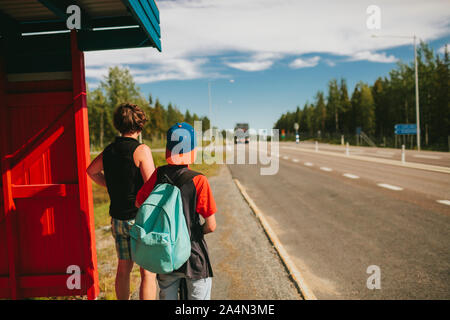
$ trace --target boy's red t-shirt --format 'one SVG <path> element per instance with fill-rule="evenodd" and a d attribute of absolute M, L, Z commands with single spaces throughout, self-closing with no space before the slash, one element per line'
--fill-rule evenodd
<path fill-rule="evenodd" d="M 192 179 L 197 192 L 197 197 L 196 210 L 204 219 L 216 213 L 217 211 L 216 205 L 209 182 L 206 176 L 200 174 L 196 176 Z M 140 207 L 145 201 L 153 190 L 155 186 L 157 178 L 157 168 L 153 173 L 149 180 L 145 183 L 139 191 L 136 198 L 136 204 Z"/>

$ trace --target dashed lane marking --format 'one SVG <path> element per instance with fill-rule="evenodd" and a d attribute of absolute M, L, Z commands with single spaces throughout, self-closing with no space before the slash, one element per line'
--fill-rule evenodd
<path fill-rule="evenodd" d="M 329 172 L 333 171 L 333 169 L 326 167 L 321 167 L 320 170 L 324 171 Z"/>
<path fill-rule="evenodd" d="M 450 206 L 450 201 L 448 200 L 437 200 L 438 203 Z"/>
<path fill-rule="evenodd" d="M 382 183 L 380 183 L 376 185 L 378 185 L 378 186 L 388 189 L 396 191 L 402 191 L 403 189 L 403 188 L 396 186 L 391 185 Z"/>
<path fill-rule="evenodd" d="M 439 156 L 423 155 L 413 155 L 413 157 L 418 158 L 428 159 L 432 159 L 437 160 L 442 158 Z"/>
<path fill-rule="evenodd" d="M 307 166 L 312 167 L 313 165 L 313 163 L 307 162 L 305 162 L 304 165 Z"/>
<path fill-rule="evenodd" d="M 359 176 L 347 173 L 346 173 L 344 174 L 343 175 L 343 176 L 351 179 L 359 179 Z"/>

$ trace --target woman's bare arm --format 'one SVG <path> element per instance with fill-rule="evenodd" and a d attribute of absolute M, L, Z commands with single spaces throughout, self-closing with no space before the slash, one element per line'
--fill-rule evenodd
<path fill-rule="evenodd" d="M 141 144 L 135 151 L 133 157 L 135 161 L 135 163 L 140 169 L 141 173 L 144 183 L 148 180 L 149 180 L 155 169 L 154 163 L 152 155 L 150 148 L 146 145 L 145 144 Z"/>
<path fill-rule="evenodd" d="M 102 186 L 106 187 L 106 182 L 103 171 L 103 155 L 101 152 L 91 163 L 87 169 L 87 173 L 92 180 L 98 184 Z"/>

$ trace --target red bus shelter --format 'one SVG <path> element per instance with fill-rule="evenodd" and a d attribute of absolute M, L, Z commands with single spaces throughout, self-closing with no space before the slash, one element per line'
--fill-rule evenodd
<path fill-rule="evenodd" d="M 146 47 L 154 47 L 161 51 L 159 19 L 159 12 L 154 0 L 0 0 L 0 164 L 1 168 L 0 211 L 0 298 L 16 299 L 30 297 L 87 295 L 89 299 L 95 299 L 99 293 L 91 182 L 85 173 L 90 160 L 84 60 L 83 51 Z M 67 7 L 76 4 L 80 10 L 81 26 L 80 30 L 68 30 L 66 22 L 68 18 Z M 76 274 L 79 269 L 80 286 L 68 286 L 68 281 Z"/>

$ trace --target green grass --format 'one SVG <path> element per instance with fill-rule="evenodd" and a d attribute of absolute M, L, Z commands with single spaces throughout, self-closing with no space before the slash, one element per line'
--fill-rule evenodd
<path fill-rule="evenodd" d="M 145 138 L 143 142 L 149 146 L 152 150 L 155 149 L 161 149 L 165 148 L 166 144 L 166 140 L 157 139 L 151 140 L 147 140 Z"/>

